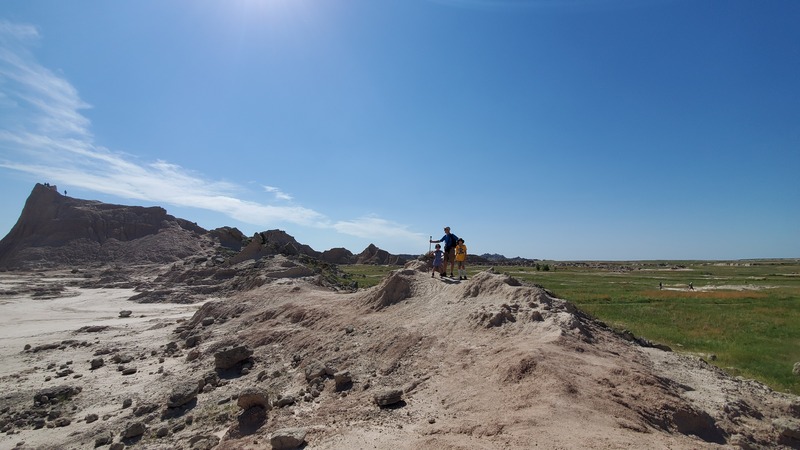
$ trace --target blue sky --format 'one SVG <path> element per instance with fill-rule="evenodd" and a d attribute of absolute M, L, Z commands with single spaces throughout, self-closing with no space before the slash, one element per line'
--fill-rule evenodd
<path fill-rule="evenodd" d="M 266 0 L 192 1 L 4 0 L 0 4 L 0 233 L 4 236 L 14 224 L 35 182 L 50 182 L 73 197 L 134 205 L 158 205 L 207 229 L 235 225 L 247 235 L 278 227 L 318 250 L 343 246 L 357 253 L 371 243 L 397 254 L 428 251 L 428 236 L 441 237 L 445 224 L 466 240 L 470 252 L 548 259 L 728 259 L 800 256 L 800 2 L 793 0 L 750 1 L 656 0 Z"/>

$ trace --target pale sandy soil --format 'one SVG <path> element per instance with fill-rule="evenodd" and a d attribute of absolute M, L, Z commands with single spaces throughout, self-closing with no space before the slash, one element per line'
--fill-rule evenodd
<path fill-rule="evenodd" d="M 205 305 L 137 304 L 126 300 L 132 290 L 66 288 L 53 298 L 33 298 L 31 292 L 7 295 L 21 286 L 64 282 L 64 274 L 51 278 L 2 274 L 0 289 L 6 292 L 0 303 L 0 381 L 4 395 L 0 407 L 14 411 L 34 408 L 33 393 L 44 387 L 65 384 L 82 387 L 81 393 L 54 409 L 73 420 L 66 427 L 15 427 L 0 436 L 0 448 L 94 448 L 95 437 L 108 430 L 119 443 L 123 429 L 133 421 L 144 421 L 148 430 L 142 438 L 125 442 L 131 448 L 269 448 L 270 436 L 281 427 L 305 428 L 307 448 L 347 449 L 644 448 L 685 449 L 726 448 L 797 448 L 783 438 L 774 420 L 798 421 L 791 411 L 798 398 L 774 392 L 758 383 L 732 378 L 699 359 L 635 345 L 576 311 L 571 305 L 531 286 L 518 286 L 507 276 L 485 272 L 465 282 L 443 281 L 416 270 L 413 264 L 394 273 L 379 286 L 355 293 L 338 293 L 316 286 L 312 278 L 280 279 L 224 299 L 209 299 Z M 178 417 L 164 416 L 164 403 L 175 385 L 188 380 L 198 380 L 214 370 L 214 352 L 233 343 L 253 348 L 252 370 L 226 379 L 213 389 L 203 390 L 190 410 Z M 242 389 L 255 386 L 268 391 L 272 400 L 292 394 L 298 401 L 293 405 L 272 409 L 256 431 L 242 433 L 237 421 L 241 413 L 234 400 Z M 336 392 L 331 375 L 309 382 L 306 372 L 319 364 L 352 373 L 352 387 Z M 392 387 L 404 390 L 402 404 L 380 409 L 372 400 L 376 392 Z M 184 344 L 187 334 L 200 338 L 194 359 Z M 62 348 L 31 352 L 23 348 L 63 342 Z M 91 371 L 90 362 L 100 350 L 106 365 Z M 132 411 L 147 404 L 160 407 L 151 413 L 137 416 Z M 131 354 L 134 360 L 123 365 L 110 362 L 118 354 Z M 137 366 L 136 374 L 121 376 L 118 365 Z M 164 352 L 171 341 L 181 347 L 177 355 Z M 56 378 L 59 367 L 71 367 L 74 373 Z M 109 327 L 95 332 L 79 331 L 94 324 Z M 119 318 L 120 310 L 132 310 L 131 318 Z M 200 325 L 203 318 L 215 318 L 214 324 Z M 85 420 L 89 414 L 98 414 L 98 421 Z M 167 430 L 161 438 L 155 434 L 159 427 Z"/>
<path fill-rule="evenodd" d="M 63 338 L 81 327 L 93 325 L 103 325 L 116 328 L 134 330 L 151 326 L 154 321 L 174 321 L 181 318 L 188 318 L 198 309 L 199 305 L 154 304 L 141 304 L 127 300 L 136 293 L 131 289 L 91 289 L 72 287 L 66 287 L 61 296 L 54 298 L 32 298 L 30 294 L 7 295 L 0 298 L 0 357 L 6 357 L 19 352 L 26 344 L 33 346 L 49 343 Z M 21 277 L 17 275 L 0 274 L 0 291 L 18 290 L 21 285 L 28 286 L 32 283 L 64 283 L 64 278 Z M 118 313 L 123 310 L 132 311 L 131 317 L 121 318 Z M 0 366 L 0 374 L 4 374 L 4 368 Z"/>

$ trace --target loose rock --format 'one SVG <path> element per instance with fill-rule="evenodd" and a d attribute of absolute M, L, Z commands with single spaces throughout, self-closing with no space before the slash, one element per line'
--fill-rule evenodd
<path fill-rule="evenodd" d="M 251 387 L 243 390 L 238 396 L 237 405 L 241 408 L 245 410 L 255 406 L 263 407 L 266 411 L 270 409 L 268 393 L 262 389 Z"/>
<path fill-rule="evenodd" d="M 252 356 L 253 352 L 248 346 L 236 346 L 236 347 L 224 349 L 214 354 L 215 362 L 215 368 L 224 370 L 232 368 Z"/>
<path fill-rule="evenodd" d="M 341 391 L 349 389 L 352 385 L 352 377 L 349 371 L 342 371 L 334 373 L 334 377 L 335 383 L 335 387 L 337 391 Z"/>
<path fill-rule="evenodd" d="M 146 430 L 146 425 L 141 422 L 136 422 L 127 426 L 122 435 L 123 439 L 128 439 L 143 435 Z"/>
<path fill-rule="evenodd" d="M 286 450 L 295 449 L 303 445 L 307 433 L 305 429 L 301 428 L 286 428 L 275 431 L 270 438 L 270 443 L 273 449 L 274 450 Z"/>
<path fill-rule="evenodd" d="M 198 382 L 185 382 L 176 386 L 175 386 L 167 402 L 167 407 L 174 408 L 180 407 L 196 399 L 198 392 Z"/>
<path fill-rule="evenodd" d="M 105 430 L 95 437 L 94 447 L 98 447 L 111 444 L 113 440 L 113 436 L 111 432 L 107 430 Z"/>
<path fill-rule="evenodd" d="M 34 401 L 42 403 L 42 404 L 55 403 L 60 399 L 68 399 L 81 392 L 81 388 L 63 385 L 57 386 L 43 389 L 37 392 L 34 397 Z"/>
<path fill-rule="evenodd" d="M 276 407 L 282 407 L 292 405 L 296 403 L 296 398 L 292 395 L 286 395 L 275 400 L 274 405 Z"/>
<path fill-rule="evenodd" d="M 382 407 L 387 406 L 393 405 L 400 402 L 402 399 L 402 390 L 398 389 L 388 389 L 379 392 L 374 395 L 374 400 L 377 405 Z"/>

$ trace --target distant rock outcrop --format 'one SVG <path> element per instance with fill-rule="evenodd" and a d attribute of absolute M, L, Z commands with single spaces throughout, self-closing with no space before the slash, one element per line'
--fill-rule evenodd
<path fill-rule="evenodd" d="M 40 184 L 36 184 L 25 204 L 19 219 L 8 235 L 0 241 L 0 267 L 13 268 L 48 267 L 67 265 L 121 261 L 128 263 L 151 262 L 169 262 L 200 252 L 198 237 L 208 232 L 191 222 L 173 217 L 160 207 L 122 206 L 94 201 L 76 199 L 59 194 L 54 188 Z"/>
<path fill-rule="evenodd" d="M 208 231 L 192 222 L 171 216 L 161 207 L 126 206 L 72 198 L 60 194 L 53 186 L 36 183 L 15 226 L 0 242 L 0 269 L 34 269 L 70 266 L 98 266 L 109 263 L 125 265 L 151 263 L 163 264 L 191 258 L 191 265 L 216 266 L 231 266 L 247 261 L 256 261 L 276 255 L 291 257 L 309 257 L 330 264 L 364 264 L 401 265 L 408 261 L 408 257 L 393 255 L 371 244 L 358 256 L 343 248 L 335 248 L 322 253 L 305 244 L 300 243 L 285 231 L 276 229 L 260 232 L 248 237 L 235 227 L 222 227 Z"/>
<path fill-rule="evenodd" d="M 221 227 L 210 231 L 210 235 L 219 241 L 220 245 L 229 249 L 237 251 L 240 251 L 247 241 L 247 237 L 242 232 L 236 228 L 229 227 Z"/>
<path fill-rule="evenodd" d="M 352 264 L 355 260 L 355 255 L 347 249 L 343 248 L 334 248 L 323 252 L 320 258 L 323 261 L 334 264 Z"/>
<path fill-rule="evenodd" d="M 239 254 L 231 258 L 230 263 L 235 264 L 249 260 L 258 260 L 266 256 L 282 254 L 288 256 L 293 256 L 304 255 L 319 259 L 322 254 L 307 245 L 299 243 L 295 238 L 284 231 L 275 229 L 257 233 L 251 238 L 249 243 L 243 248 Z"/>
<path fill-rule="evenodd" d="M 469 261 L 473 264 L 500 265 L 508 265 L 531 266 L 535 265 L 538 260 L 519 257 L 508 258 L 500 254 L 491 254 L 485 253 L 481 255 L 469 255 Z"/>
<path fill-rule="evenodd" d="M 386 251 L 380 249 L 373 244 L 370 245 L 356 257 L 356 263 L 361 264 L 397 265 L 404 265 L 407 261 L 401 257 L 393 255 Z"/>

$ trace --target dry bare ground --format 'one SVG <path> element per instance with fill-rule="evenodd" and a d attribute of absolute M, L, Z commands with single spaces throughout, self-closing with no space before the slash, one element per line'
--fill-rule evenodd
<path fill-rule="evenodd" d="M 307 448 L 333 449 L 618 448 L 799 448 L 800 401 L 794 396 L 777 393 L 758 383 L 730 377 L 697 358 L 636 345 L 537 287 L 522 285 L 506 275 L 484 272 L 466 281 L 432 279 L 423 264 L 414 261 L 387 277 L 378 287 L 346 294 L 320 287 L 314 277 L 274 278 L 246 291 L 192 305 L 131 303 L 132 290 L 70 288 L 70 274 L 4 274 L 0 310 L 1 448 L 151 448 L 244 449 L 269 448 L 277 430 L 299 428 Z M 219 368 L 219 355 L 239 345 L 247 351 L 233 368 Z M 66 385 L 57 402 L 38 399 L 42 389 Z M 196 387 L 186 403 L 175 406 L 175 391 L 186 385 Z M 250 400 L 253 388 L 270 396 L 268 406 Z M 392 391 L 396 401 L 379 407 L 375 397 Z M 269 262 L 279 268 L 286 263 L 281 255 Z M 131 317 L 119 318 L 119 310 L 131 310 Z"/>

